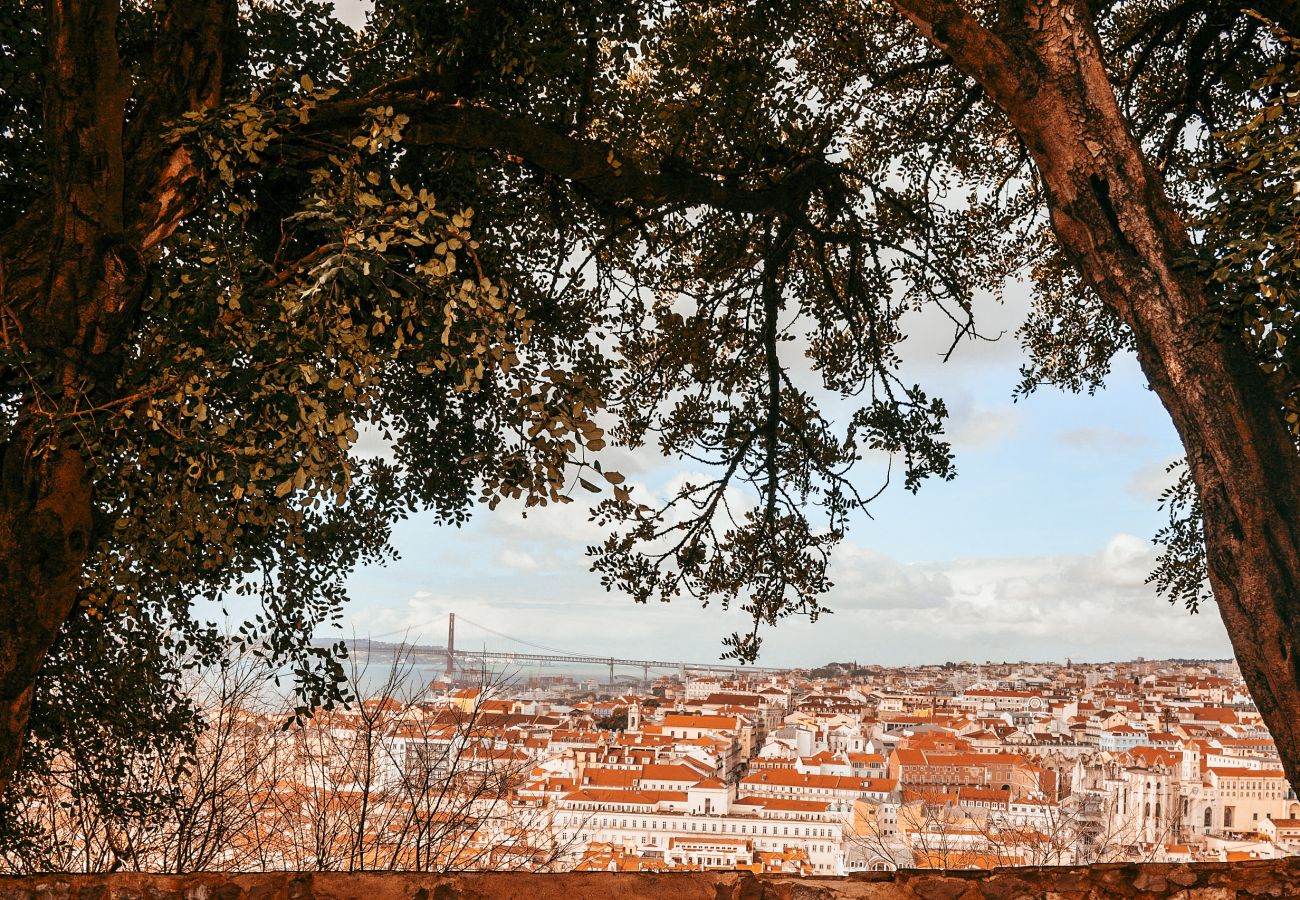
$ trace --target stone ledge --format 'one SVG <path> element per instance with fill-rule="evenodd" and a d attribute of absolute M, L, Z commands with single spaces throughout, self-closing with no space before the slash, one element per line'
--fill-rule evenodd
<path fill-rule="evenodd" d="M 1229 863 L 1165 864 L 1106 864 L 1087 867 L 1041 867 L 943 873 L 925 870 L 862 874 L 841 878 L 758 877 L 736 873 L 570 873 L 566 874 L 476 873 L 445 876 L 416 873 L 283 873 L 156 875 L 133 873 L 0 877 L 0 897 L 18 900 L 370 900 L 488 900 L 492 898 L 524 898 L 528 900 L 854 900 L 1102 900 L 1106 898 L 1177 898 L 1181 900 L 1234 900 L 1253 897 L 1300 898 L 1300 858 Z"/>

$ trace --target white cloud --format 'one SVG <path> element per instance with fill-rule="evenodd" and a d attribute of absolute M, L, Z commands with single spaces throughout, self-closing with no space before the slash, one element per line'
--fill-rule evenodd
<path fill-rule="evenodd" d="M 1016 436 L 1021 422 L 1019 410 L 1010 407 L 1002 409 L 991 409 L 973 408 L 960 419 L 952 422 L 947 430 L 951 444 L 958 451 L 988 448 Z"/>
<path fill-rule="evenodd" d="M 1152 442 L 1148 437 L 1105 426 L 1088 426 L 1059 432 L 1056 437 L 1059 443 L 1069 448 L 1087 451 L 1110 451 L 1147 445 Z"/>
<path fill-rule="evenodd" d="M 843 658 L 891 664 L 968 659 L 1052 659 L 1101 660 L 1143 657 L 1227 657 L 1231 651 L 1214 607 L 1194 617 L 1160 599 L 1144 581 L 1153 564 L 1153 546 L 1136 536 L 1119 532 L 1092 553 L 974 558 L 908 563 L 851 543 L 837 549 L 831 578 L 837 583 L 825 602 L 833 612 L 814 624 L 793 617 L 764 632 L 763 663 L 809 666 Z M 353 613 L 358 633 L 377 636 L 407 628 L 423 643 L 442 644 L 448 611 L 457 613 L 457 643 L 463 647 L 524 650 L 491 632 L 496 631 L 545 647 L 588 654 L 705 662 L 719 658 L 722 636 L 748 627 L 744 613 L 711 606 L 705 610 L 689 599 L 644 607 L 604 590 L 579 555 L 567 566 L 524 571 L 524 554 L 512 560 L 517 567 L 490 577 L 429 575 L 426 585 L 410 592 L 404 604 Z"/>
<path fill-rule="evenodd" d="M 893 584 L 901 600 L 887 604 L 855 602 L 847 584 L 837 584 L 830 604 L 847 612 L 835 629 L 838 634 L 853 630 L 850 620 L 859 620 L 863 632 L 877 637 L 891 635 L 891 642 L 874 647 L 880 652 L 907 646 L 909 658 L 932 661 L 958 658 L 1124 658 L 1132 656 L 1223 656 L 1230 653 L 1224 631 L 1213 608 L 1193 617 L 1161 600 L 1144 580 L 1154 565 L 1154 549 L 1148 541 L 1129 534 L 1117 534 L 1091 554 L 954 560 L 907 567 L 908 577 Z M 932 592 L 949 586 L 936 603 Z"/>
<path fill-rule="evenodd" d="M 574 492 L 574 502 L 526 508 L 520 502 L 503 502 L 497 510 L 482 518 L 488 536 L 511 546 L 545 547 L 581 547 L 598 541 L 605 531 L 590 520 L 590 499 L 597 496 L 579 488 Z"/>
<path fill-rule="evenodd" d="M 1027 284 L 1013 283 L 1007 286 L 1000 302 L 991 295 L 983 294 L 975 298 L 974 307 L 976 328 L 981 338 L 964 339 L 954 348 L 946 363 L 944 357 L 952 347 L 955 323 L 933 304 L 905 317 L 902 324 L 903 330 L 908 336 L 899 349 L 906 371 L 914 367 L 951 370 L 994 366 L 1015 371 L 1017 363 L 1026 357 L 1015 333 L 1024 320 L 1030 307 L 1030 292 Z"/>
<path fill-rule="evenodd" d="M 540 567 L 538 561 L 529 553 L 504 547 L 497 553 L 497 561 L 502 567 L 518 571 L 534 571 Z"/>
<path fill-rule="evenodd" d="M 977 401 L 969 390 L 951 389 L 942 395 L 950 414 L 945 429 L 948 439 L 956 452 L 988 448 L 1014 437 L 1019 431 L 1022 419 L 1022 409 L 1009 404 L 991 408 Z"/>
<path fill-rule="evenodd" d="M 371 423 L 359 423 L 357 428 L 358 434 L 357 440 L 351 450 L 352 459 L 369 459 L 378 458 L 390 464 L 396 464 L 396 457 L 393 444 L 385 438 L 380 429 Z"/>
<path fill-rule="evenodd" d="M 849 543 L 836 549 L 833 559 L 831 577 L 835 584 L 830 605 L 839 609 L 918 609 L 942 606 L 954 589 L 946 573 L 915 565 L 905 565 L 885 555 Z"/>
<path fill-rule="evenodd" d="M 1127 485 L 1127 490 L 1130 495 L 1138 499 L 1153 503 L 1157 501 L 1163 491 L 1174 484 L 1178 473 L 1168 471 L 1169 466 L 1182 456 L 1171 456 L 1161 462 L 1148 464 L 1138 469 Z"/>

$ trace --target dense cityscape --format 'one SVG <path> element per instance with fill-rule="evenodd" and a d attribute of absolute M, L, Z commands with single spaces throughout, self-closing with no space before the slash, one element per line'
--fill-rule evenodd
<path fill-rule="evenodd" d="M 679 871 L 726 870 L 822 876 L 908 868 L 982 868 L 1122 861 L 1234 860 L 1288 856 L 1300 850 L 1300 805 L 1283 774 L 1277 753 L 1232 662 L 970 663 L 894 668 L 844 663 L 779 676 L 682 674 L 618 688 L 561 676 L 468 675 L 429 681 L 397 657 L 368 700 L 285 728 L 285 714 L 260 697 L 255 680 L 228 675 L 206 687 L 209 720 L 196 763 L 179 772 L 140 772 L 179 786 L 173 808 L 133 834 L 91 811 L 88 797 L 72 797 L 57 784 L 28 812 L 63 836 L 64 866 L 81 869 Z"/>

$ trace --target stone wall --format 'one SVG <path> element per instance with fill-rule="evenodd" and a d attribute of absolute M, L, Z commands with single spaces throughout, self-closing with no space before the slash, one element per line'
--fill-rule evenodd
<path fill-rule="evenodd" d="M 1178 898 L 1182 900 L 1232 900 L 1251 897 L 1300 898 L 1300 858 L 1236 863 L 1161 864 L 1005 869 L 992 872 L 939 873 L 928 871 L 862 874 L 844 878 L 757 877 L 732 873 L 666 874 L 577 873 L 554 875 L 487 873 L 440 876 L 411 873 L 265 873 L 238 875 L 204 874 L 177 876 L 127 874 L 0 877 L 0 897 L 27 900 L 342 900 L 485 900 L 492 897 L 528 900 L 844 900 L 1086 900 L 1106 898 Z"/>

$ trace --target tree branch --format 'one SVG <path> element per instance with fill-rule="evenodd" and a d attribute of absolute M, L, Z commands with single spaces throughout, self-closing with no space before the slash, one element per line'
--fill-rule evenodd
<path fill-rule="evenodd" d="M 1267 17 L 1293 37 L 1300 38 L 1300 5 L 1296 4 L 1295 0 L 1245 0 L 1238 5 L 1242 12 L 1253 10 Z"/>
<path fill-rule="evenodd" d="M 136 163 L 131 167 L 128 197 L 131 230 L 146 254 L 171 235 L 184 216 L 200 203 L 200 175 L 187 149 L 165 140 L 166 125 L 187 112 L 210 110 L 220 103 L 238 41 L 238 7 L 234 0 L 171 0 L 161 12 L 153 51 L 140 80 L 139 104 L 127 137 L 128 158 Z"/>
<path fill-rule="evenodd" d="M 605 200 L 651 207 L 680 206 L 707 206 L 740 214 L 776 214 L 786 218 L 801 209 L 812 186 L 839 178 L 833 166 L 820 160 L 811 160 L 791 176 L 774 185 L 750 188 L 725 183 L 703 174 L 653 171 L 631 157 L 619 157 L 607 143 L 576 138 L 542 123 L 509 116 L 487 107 L 440 95 L 388 94 L 381 91 L 359 98 L 323 104 L 317 109 L 305 134 L 345 133 L 361 124 L 368 109 L 385 105 L 410 118 L 401 143 L 416 146 L 434 145 L 503 154 L 564 179 Z"/>
<path fill-rule="evenodd" d="M 927 40 L 950 57 L 959 69 L 977 80 L 988 93 L 992 100 L 1004 109 L 1027 102 L 1035 91 L 1037 79 L 1031 62 L 954 0 L 889 0 L 895 9 L 912 22 Z"/>

